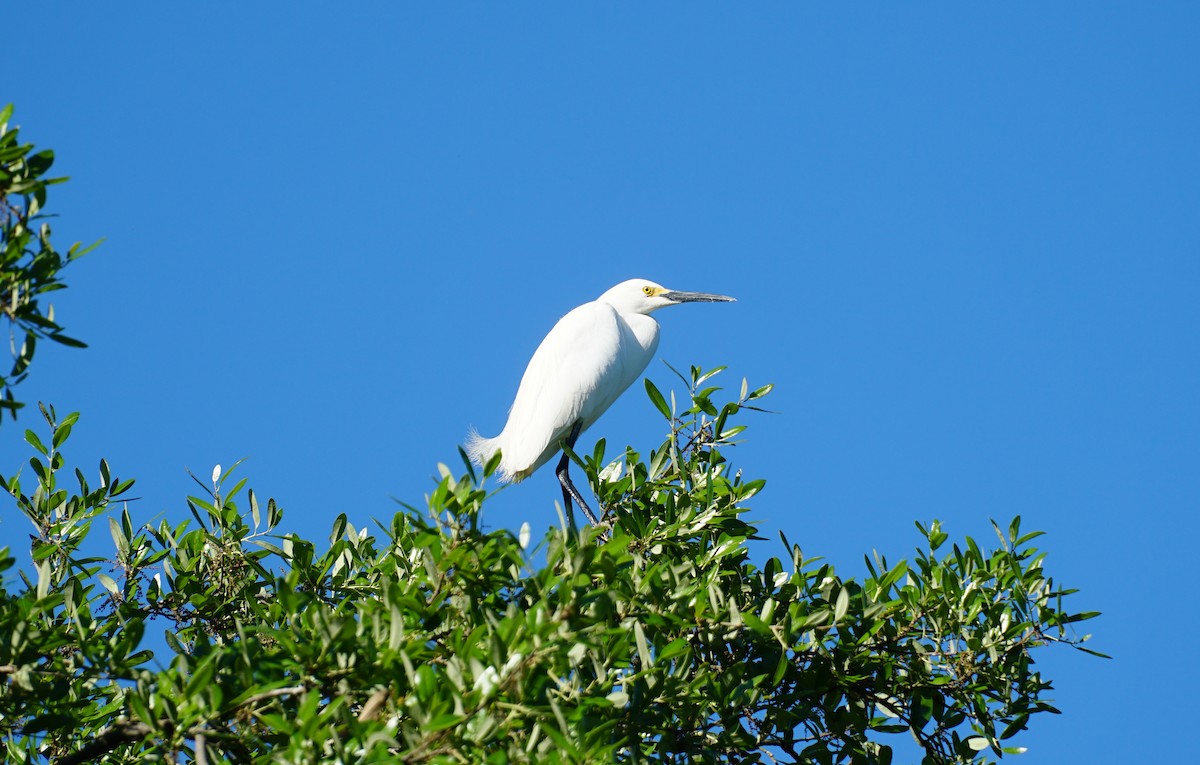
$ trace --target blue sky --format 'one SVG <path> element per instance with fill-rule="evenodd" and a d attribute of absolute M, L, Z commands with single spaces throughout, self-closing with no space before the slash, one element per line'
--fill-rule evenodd
<path fill-rule="evenodd" d="M 772 539 L 778 531 L 852 575 L 872 548 L 897 560 L 918 542 L 912 521 L 940 518 L 953 538 L 993 539 L 987 519 L 1022 515 L 1028 528 L 1044 529 L 1049 572 L 1078 589 L 1076 608 L 1106 612 L 1087 626 L 1109 662 L 1059 651 L 1040 659 L 1064 716 L 1039 722 L 1017 742 L 1031 749 L 1018 762 L 1127 762 L 1174 758 L 1197 681 L 1197 617 L 1186 597 L 1200 506 L 1200 309 L 1200 68 L 1195 65 L 1195 5 L 1094 3 L 885 6 L 619 4 L 390 6 L 260 3 L 250 7 L 142 6 L 133 14 L 78 2 L 31 9 L 7 43 L 9 67 L 0 102 L 14 102 L 24 138 L 57 151 L 56 171 L 73 179 L 51 191 L 57 241 L 108 240 L 69 272 L 55 312 L 88 351 L 42 347 L 21 396 L 82 412 L 67 457 L 89 471 L 103 455 L 119 475 L 138 477 L 137 516 L 183 519 L 190 478 L 240 458 L 257 494 L 280 500 L 290 529 L 319 539 L 341 511 L 358 524 L 393 513 L 392 496 L 418 505 L 471 426 L 497 433 L 530 353 L 561 314 L 630 276 L 738 297 L 736 305 L 688 305 L 662 312 L 660 357 L 678 367 L 728 365 L 727 385 L 776 383 L 769 414 L 748 417 L 747 441 L 731 456 L 747 476 L 768 479 L 751 512 Z M 495 527 L 554 524 L 558 485 L 546 470 L 493 498 L 484 520 Z M 649 449 L 664 427 L 637 385 L 582 440 Z M 0 463 L 8 474 L 27 457 L 16 427 L 0 429 Z M 0 508 L 0 540 L 25 539 L 19 515 Z M 656 360 L 647 372 L 665 391 L 674 377 Z"/>

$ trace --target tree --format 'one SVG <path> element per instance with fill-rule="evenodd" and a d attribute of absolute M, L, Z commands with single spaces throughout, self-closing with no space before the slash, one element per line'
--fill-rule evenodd
<path fill-rule="evenodd" d="M 86 248 L 77 243 L 71 246 L 64 257 L 51 244 L 51 231 L 44 212 L 48 187 L 68 179 L 45 177 L 55 159 L 51 150 L 33 151 L 33 144 L 20 144 L 17 129 L 8 125 L 14 108 L 9 104 L 0 109 L 0 252 L 0 312 L 9 323 L 13 365 L 7 376 L 0 376 L 0 423 L 6 409 L 15 420 L 16 410 L 24 405 L 14 399 L 13 387 L 26 378 L 39 337 L 69 346 L 84 347 L 84 343 L 63 334 L 63 328 L 56 323 L 52 304 L 43 310 L 39 301 L 42 295 L 67 287 L 60 279 L 60 272 L 68 264 L 96 247 L 98 242 Z"/>
<path fill-rule="evenodd" d="M 733 420 L 767 391 L 743 389 L 737 401 L 716 406 L 710 373 L 691 370 L 691 407 L 675 416 L 651 385 L 651 397 L 671 421 L 671 436 L 645 459 L 631 449 L 606 465 L 603 442 L 581 462 L 612 522 L 600 529 L 552 528 L 533 551 L 526 532 L 483 531 L 478 521 L 487 495 L 471 472 L 455 477 L 447 467 L 425 510 L 406 508 L 373 532 L 336 518 L 327 546 L 279 532 L 282 513 L 272 500 L 263 505 L 226 471 L 187 502 L 193 521 L 139 529 L 115 505 L 130 486 L 101 463 L 97 486 L 75 470 L 77 488 L 65 489 L 63 446 L 76 419 L 46 410 L 48 439 L 30 434 L 36 483 L 28 494 L 16 478 L 4 482 L 35 527 L 34 572 L 2 597 L 0 633 L 14 636 L 0 651 L 2 731 L 11 761 L 128 762 L 184 756 L 200 761 L 486 762 L 754 762 L 889 762 L 888 734 L 912 732 L 931 763 L 978 761 L 1002 752 L 1035 714 L 1056 711 L 1043 696 L 1052 686 L 1034 670 L 1033 650 L 1060 641 L 1081 648 L 1069 625 L 1095 615 L 1063 610 L 1068 591 L 1055 586 L 1017 518 L 998 531 L 999 547 L 987 552 L 969 538 L 946 551 L 947 534 L 935 523 L 919 527 L 923 543 L 912 561 L 868 560 L 864 581 L 849 580 L 788 544 L 785 556 L 754 565 L 748 545 L 757 529 L 740 518 L 764 483 L 732 472 L 722 452 L 742 430 Z M 107 517 L 116 552 L 112 559 L 79 555 L 92 522 Z M 147 650 L 146 628 L 165 629 L 166 650 Z M 0 567 L 12 568 L 15 557 L 5 550 Z"/>
<path fill-rule="evenodd" d="M 371 530 L 336 517 L 327 543 L 284 532 L 283 511 L 272 499 L 263 504 L 235 469 L 217 470 L 186 503 L 189 516 L 138 528 L 121 502 L 133 485 L 101 461 L 96 476 L 69 467 L 63 451 L 79 418 L 41 406 L 45 429 L 26 431 L 32 475 L 0 478 L 35 530 L 25 564 L 7 547 L 0 549 L 0 733 L 7 762 L 363 762 L 434 763 L 741 762 L 890 763 L 895 736 L 914 736 L 926 763 L 983 762 L 1007 752 L 1035 715 L 1057 712 L 1046 697 L 1052 685 L 1035 670 L 1034 652 L 1059 642 L 1086 651 L 1073 625 L 1093 616 L 1063 606 L 1073 591 L 1055 586 L 1019 517 L 997 528 L 998 545 L 986 550 L 969 537 L 954 545 L 937 522 L 918 526 L 920 544 L 911 560 L 868 559 L 862 581 L 845 578 L 783 537 L 783 554 L 757 565 L 750 552 L 758 529 L 742 518 L 765 482 L 745 479 L 725 455 L 745 428 L 736 422 L 771 390 L 746 385 L 728 402 L 710 370 L 681 375 L 689 406 L 677 412 L 649 381 L 646 393 L 669 425 L 669 436 L 646 456 L 628 448 L 611 461 L 601 440 L 590 455 L 575 455 L 609 520 L 578 530 L 566 517 L 532 546 L 530 528 L 485 530 L 486 485 L 496 459 L 479 476 L 464 457 L 465 473 L 444 467 L 426 508 L 404 507 Z M 113 552 L 101 555 L 92 533 L 97 522 L 108 527 Z"/>

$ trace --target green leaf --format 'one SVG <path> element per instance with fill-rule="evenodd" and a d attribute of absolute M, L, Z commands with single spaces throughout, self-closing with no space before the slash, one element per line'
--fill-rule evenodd
<path fill-rule="evenodd" d="M 216 671 L 217 664 L 214 660 L 217 654 L 210 654 L 210 656 L 203 660 L 195 670 L 186 687 L 185 694 L 189 697 L 193 697 L 197 695 L 211 683 Z"/>
<path fill-rule="evenodd" d="M 1067 616 L 1059 621 L 1064 624 L 1078 622 L 1094 618 L 1100 616 L 1102 612 L 1096 611 L 1088 611 Z"/>
<path fill-rule="evenodd" d="M 142 697 L 140 690 L 136 690 L 128 694 L 127 700 L 131 711 L 136 720 L 143 722 L 153 728 L 157 727 L 157 720 L 150 710 L 146 702 Z"/>
<path fill-rule="evenodd" d="M 774 384 L 767 384 L 755 390 L 748 395 L 748 400 L 751 400 L 764 397 L 770 393 L 774 388 Z"/>
<path fill-rule="evenodd" d="M 77 243 L 71 246 L 68 251 L 68 261 L 73 260 L 83 256 L 93 251 L 101 245 L 106 239 L 102 238 L 86 246 Z"/>
<path fill-rule="evenodd" d="M 1087 648 L 1081 645 L 1075 645 L 1074 648 L 1080 651 L 1100 658 L 1109 659 L 1113 658 L 1112 656 L 1092 649 Z"/>
<path fill-rule="evenodd" d="M 990 745 L 987 739 L 982 736 L 971 736 L 964 741 L 969 749 L 975 751 L 982 751 L 988 748 Z"/>
<path fill-rule="evenodd" d="M 102 573 L 98 573 L 97 578 L 104 588 L 110 592 L 115 597 L 120 597 L 120 590 L 116 582 L 109 575 Z"/>
<path fill-rule="evenodd" d="M 918 690 L 912 698 L 909 707 L 909 721 L 913 731 L 921 731 L 928 725 L 933 716 L 934 703 L 933 697 L 930 693 Z"/>
<path fill-rule="evenodd" d="M 67 440 L 71 433 L 73 421 L 64 421 L 54 432 L 52 443 L 55 449 L 60 448 Z"/>
<path fill-rule="evenodd" d="M 850 598 L 850 593 L 848 588 L 843 586 L 839 590 L 834 609 L 834 623 L 840 622 L 847 612 L 849 608 Z"/>
<path fill-rule="evenodd" d="M 40 176 L 47 172 L 54 162 L 54 152 L 51 150 L 44 150 L 27 157 L 27 162 L 30 173 L 35 176 Z"/>
<path fill-rule="evenodd" d="M 1007 726 L 998 738 L 1002 740 L 1010 738 L 1020 731 L 1027 729 L 1027 725 L 1029 718 L 1029 714 L 1023 714 L 1018 716 L 1011 722 Z"/>
<path fill-rule="evenodd" d="M 129 549 L 129 539 L 125 534 L 120 523 L 115 517 L 109 517 L 110 532 L 117 550 L 119 558 L 123 560 L 127 557 Z"/>
<path fill-rule="evenodd" d="M 77 348 L 86 348 L 88 347 L 86 343 L 77 339 L 58 333 L 54 333 L 47 336 L 49 339 L 66 346 Z"/>
<path fill-rule="evenodd" d="M 444 713 L 432 719 L 422 727 L 431 732 L 435 732 L 456 726 L 464 720 L 463 716 L 451 713 Z"/>
<path fill-rule="evenodd" d="M 654 405 L 667 421 L 672 419 L 671 409 L 666 402 L 662 394 L 650 379 L 646 377 L 645 385 L 648 396 Z"/>
<path fill-rule="evenodd" d="M 259 528 L 261 521 L 259 506 L 253 489 L 248 490 L 248 499 L 250 506 L 253 524 L 255 531 Z"/>
<path fill-rule="evenodd" d="M 700 374 L 698 368 L 693 367 L 694 381 L 694 385 L 697 387 L 716 375 L 728 368 L 725 366 L 719 366 L 709 371 L 701 373 Z M 716 390 L 716 388 L 710 388 L 709 390 Z"/>
<path fill-rule="evenodd" d="M 652 657 L 649 650 L 648 644 L 644 630 L 640 621 L 633 621 L 635 639 L 638 653 L 643 669 L 652 667 Z"/>
<path fill-rule="evenodd" d="M 32 430 L 27 429 L 25 432 L 25 440 L 43 455 L 47 456 L 49 455 L 49 451 L 42 443 L 36 433 Z"/>

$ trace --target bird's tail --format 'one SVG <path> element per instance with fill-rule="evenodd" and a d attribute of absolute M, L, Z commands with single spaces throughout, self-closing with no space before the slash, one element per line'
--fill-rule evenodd
<path fill-rule="evenodd" d="M 489 461 L 498 449 L 497 439 L 482 437 L 475 428 L 471 427 L 466 437 L 465 449 L 472 462 L 481 467 Z"/>

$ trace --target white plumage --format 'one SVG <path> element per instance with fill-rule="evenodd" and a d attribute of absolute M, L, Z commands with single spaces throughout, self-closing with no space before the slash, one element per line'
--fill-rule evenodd
<path fill-rule="evenodd" d="M 472 429 L 467 438 L 466 449 L 473 462 L 484 465 L 498 449 L 502 452 L 499 474 L 504 481 L 521 481 L 555 456 L 564 440 L 573 445 L 572 431 L 578 425 L 574 437 L 591 426 L 642 373 L 658 349 L 659 325 L 649 314 L 657 309 L 683 302 L 722 302 L 734 300 L 726 296 L 673 291 L 651 281 L 635 279 L 614 286 L 596 300 L 577 307 L 560 319 L 536 350 L 522 378 L 504 430 L 494 438 L 484 438 Z M 558 472 L 566 491 L 568 487 L 565 457 Z"/>

